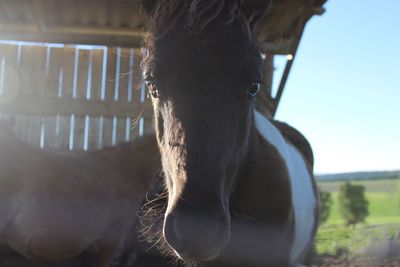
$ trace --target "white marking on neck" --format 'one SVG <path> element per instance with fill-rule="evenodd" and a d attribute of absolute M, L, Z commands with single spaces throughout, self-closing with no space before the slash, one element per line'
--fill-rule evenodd
<path fill-rule="evenodd" d="M 286 165 L 290 177 L 292 194 L 292 202 L 295 219 L 295 234 L 290 257 L 290 261 L 292 265 L 296 265 L 300 257 L 301 257 L 311 240 L 314 226 L 316 222 L 315 211 L 317 203 L 315 194 L 313 188 L 312 181 L 305 162 L 304 159 L 298 150 L 291 144 L 286 141 L 278 129 L 266 118 L 256 111 L 254 111 L 255 125 L 258 131 L 265 140 L 276 148 Z"/>

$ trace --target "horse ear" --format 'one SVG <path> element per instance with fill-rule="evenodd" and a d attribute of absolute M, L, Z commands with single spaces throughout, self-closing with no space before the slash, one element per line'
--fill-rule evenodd
<path fill-rule="evenodd" d="M 251 28 L 254 28 L 256 25 L 266 13 L 269 9 L 271 7 L 273 0 L 247 0 L 249 1 L 244 1 L 243 6 L 243 12 L 246 17 L 248 20 Z"/>
<path fill-rule="evenodd" d="M 150 15 L 152 14 L 156 5 L 158 1 L 159 0 L 142 0 L 142 5 L 147 14 Z"/>

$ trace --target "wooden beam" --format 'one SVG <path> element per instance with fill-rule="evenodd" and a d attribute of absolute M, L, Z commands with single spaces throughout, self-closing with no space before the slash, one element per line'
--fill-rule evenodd
<path fill-rule="evenodd" d="M 139 38 L 120 36 L 115 37 L 115 36 L 96 35 L 70 34 L 60 34 L 38 33 L 31 32 L 25 33 L 9 31 L 0 31 L 0 40 L 4 40 L 23 41 L 27 42 L 50 43 L 75 44 L 90 45 L 97 45 L 115 47 L 127 47 L 132 48 L 141 47 L 143 44 L 143 39 Z"/>
<path fill-rule="evenodd" d="M 77 26 L 48 26 L 38 27 L 37 25 L 27 24 L 10 24 L 2 23 L 0 26 L 0 31 L 16 31 L 16 34 L 20 33 L 21 34 L 33 32 L 38 34 L 42 33 L 65 34 L 72 34 L 99 35 L 114 36 L 145 37 L 147 32 L 142 30 L 135 30 L 131 28 L 127 27 L 99 27 Z"/>
<path fill-rule="evenodd" d="M 97 117 L 101 116 L 108 117 L 118 117 L 137 116 L 144 112 L 145 107 L 149 107 L 149 103 L 146 103 L 140 106 L 123 101 L 116 102 L 112 101 L 91 100 L 81 99 L 63 98 L 43 96 L 34 96 L 18 95 L 8 100 L 4 95 L 0 99 L 0 113 L 24 114 L 44 116 L 61 115 L 68 116 L 72 114 L 72 113 L 79 117 L 85 116 L 87 115 Z M 152 118 L 152 111 L 150 110 L 143 115 L 148 118 Z"/>
<path fill-rule="evenodd" d="M 273 100 L 271 97 L 272 84 L 274 68 L 273 60 L 274 58 L 273 54 L 269 53 L 264 53 L 263 72 L 263 85 L 256 99 L 256 106 L 258 111 L 268 118 L 272 118 L 273 104 Z"/>
<path fill-rule="evenodd" d="M 296 41 L 290 53 L 291 57 L 287 62 L 278 88 L 277 93 L 273 101 L 274 105 L 272 114 L 273 118 L 276 115 L 277 109 L 283 93 L 290 71 L 296 55 L 301 38 L 308 20 L 308 17 L 304 17 L 303 19 L 300 19 L 299 23 L 297 26 L 296 38 L 295 39 Z"/>
<path fill-rule="evenodd" d="M 285 39 L 283 38 L 281 39 L 269 42 L 265 42 L 261 43 L 261 48 L 263 52 L 268 53 L 282 55 L 286 55 L 290 53 L 291 53 L 293 45 L 294 45 L 296 41 L 295 38 L 287 38 Z"/>
<path fill-rule="evenodd" d="M 9 32 L 13 31 L 18 32 L 32 32 L 36 33 L 40 32 L 40 28 L 35 24 L 31 24 L 9 23 L 1 23 L 0 26 L 0 34 L 4 31 Z"/>
<path fill-rule="evenodd" d="M 98 45 L 132 47 L 139 47 L 142 45 L 142 41 L 146 34 L 146 31 L 136 30 L 131 28 L 111 27 L 98 27 L 64 26 L 47 26 L 46 30 L 42 31 L 38 25 L 20 24 L 4 24 L 0 24 L 0 39 L 7 40 L 22 41 L 33 42 L 77 44 Z"/>
<path fill-rule="evenodd" d="M 45 21 L 45 17 L 46 13 L 43 2 L 42 0 L 31 0 L 31 4 L 33 11 L 33 12 L 35 15 L 35 19 L 41 31 L 45 31 L 47 30 L 47 26 Z"/>
<path fill-rule="evenodd" d="M 324 14 L 326 10 L 326 9 L 320 6 L 315 7 L 313 8 L 313 12 L 315 15 L 319 15 L 320 16 Z"/>
<path fill-rule="evenodd" d="M 85 27 L 79 26 L 56 26 L 54 27 L 49 27 L 46 32 L 51 33 L 73 34 L 98 35 L 114 36 L 135 37 L 139 37 L 143 38 L 146 34 L 146 31 L 135 30 L 131 28 L 111 27 L 91 27 L 83 26 Z"/>

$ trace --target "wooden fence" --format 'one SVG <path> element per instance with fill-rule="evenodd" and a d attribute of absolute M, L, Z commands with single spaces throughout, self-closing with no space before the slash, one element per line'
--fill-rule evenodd
<path fill-rule="evenodd" d="M 140 64 L 145 51 L 139 48 L 116 48 L 93 46 L 77 46 L 50 44 L 37 44 L 2 42 L 0 46 L 0 115 L 5 116 L 12 116 L 15 122 L 14 131 L 19 138 L 33 145 L 46 149 L 77 150 L 94 150 L 126 141 L 132 140 L 139 135 L 152 131 L 151 118 L 151 112 L 142 113 L 149 105 L 142 79 Z"/>

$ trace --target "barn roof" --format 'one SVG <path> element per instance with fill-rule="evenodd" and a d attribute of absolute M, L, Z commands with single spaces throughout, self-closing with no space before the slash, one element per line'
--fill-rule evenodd
<path fill-rule="evenodd" d="M 11 1 L 5 0 L 0 0 L 0 39 L 36 42 L 65 43 L 133 47 L 140 47 L 149 22 L 143 11 L 139 0 L 15 0 Z M 261 23 L 258 35 L 264 43 L 264 49 L 275 54 L 290 54 L 296 46 L 296 40 L 300 38 L 302 30 L 299 30 L 299 25 L 304 24 L 315 14 L 320 14 L 324 12 L 323 5 L 327 0 L 275 0 Z"/>

